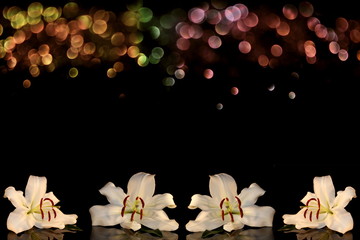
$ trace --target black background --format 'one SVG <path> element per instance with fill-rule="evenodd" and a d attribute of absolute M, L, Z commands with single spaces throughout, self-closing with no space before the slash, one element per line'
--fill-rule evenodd
<path fill-rule="evenodd" d="M 291 87 L 283 83 L 290 72 L 295 70 L 291 67 L 272 72 L 263 71 L 250 63 L 239 96 L 232 96 L 224 91 L 229 87 L 226 83 L 205 84 L 201 81 L 185 82 L 168 89 L 162 85 L 158 68 L 152 67 L 124 73 L 125 83 L 119 83 L 119 79 L 107 79 L 99 72 L 85 69 L 75 81 L 66 77 L 67 72 L 60 69 L 54 74 L 46 75 L 34 80 L 31 88 L 25 90 L 21 84 L 23 72 L 14 72 L 1 76 L 1 159 L 0 190 L 12 185 L 18 190 L 24 190 L 29 175 L 46 176 L 48 180 L 48 191 L 52 191 L 60 200 L 60 205 L 64 213 L 75 213 L 79 216 L 77 225 L 85 231 L 74 234 L 64 238 L 90 239 L 91 223 L 88 209 L 94 204 L 107 204 L 106 199 L 97 191 L 110 180 L 126 191 L 127 181 L 132 175 L 140 171 L 156 174 L 156 193 L 172 193 L 178 208 L 165 210 L 171 218 L 175 218 L 180 223 L 179 239 L 184 239 L 188 233 L 185 229 L 186 222 L 195 218 L 199 211 L 186 209 L 194 193 L 208 194 L 209 175 L 224 172 L 233 176 L 238 184 L 238 191 L 256 181 L 266 192 L 258 201 L 258 205 L 269 205 L 275 207 L 274 232 L 276 237 L 294 239 L 295 235 L 287 235 L 276 231 L 283 225 L 281 216 L 286 213 L 297 213 L 300 201 L 307 191 L 313 191 L 312 181 L 315 176 L 331 175 L 337 191 L 349 186 L 359 189 L 359 157 L 358 76 L 355 71 L 359 66 L 355 60 L 344 64 L 329 62 L 329 66 L 320 72 L 315 68 L 306 66 L 301 69 L 301 81 L 296 84 L 297 96 L 293 101 L 288 98 L 287 93 Z M 331 25 L 336 17 L 342 16 L 354 19 L 358 16 L 355 4 L 351 1 L 343 1 L 333 4 L 323 1 L 313 1 L 316 13 Z M 198 3 L 191 1 L 171 1 L 166 3 L 159 1 L 143 1 L 155 14 L 162 14 L 177 7 L 189 9 Z M 96 6 L 122 12 L 125 3 L 120 1 L 77 1 L 82 8 Z M 6 218 L 14 208 L 7 199 L 0 199 L 0 233 L 3 238 L 7 237 Z M 359 235 L 360 207 L 358 199 L 353 199 L 347 207 L 354 217 L 354 240 Z M 282 1 L 271 3 L 256 1 L 244 2 L 250 9 L 265 5 L 278 12 L 286 2 Z M 280 87 L 274 94 L 269 94 L 264 83 L 258 80 L 265 78 L 281 82 Z M 118 94 L 124 91 L 127 95 L 126 99 L 119 99 Z M 215 109 L 218 102 L 225 103 L 222 110 Z M 2 1 L 0 7 L 9 5 Z M 58 1 L 59 6 L 67 1 Z M 31 1 L 18 4 L 26 5 Z"/>

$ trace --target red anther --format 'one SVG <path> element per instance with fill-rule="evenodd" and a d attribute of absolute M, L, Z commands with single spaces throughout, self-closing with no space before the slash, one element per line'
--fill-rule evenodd
<path fill-rule="evenodd" d="M 224 210 L 222 210 L 222 219 L 224 222 Z"/>
<path fill-rule="evenodd" d="M 308 206 L 311 201 L 317 201 L 315 198 L 311 198 L 307 201 L 306 206 Z"/>
<path fill-rule="evenodd" d="M 142 220 L 143 214 L 143 209 L 141 209 L 140 212 L 140 220 Z"/>
<path fill-rule="evenodd" d="M 225 200 L 225 198 L 223 198 L 220 203 L 220 208 L 222 209 L 223 204 Z"/>
<path fill-rule="evenodd" d="M 134 216 L 136 212 L 137 211 L 133 211 L 131 215 L 131 219 L 129 220 L 133 221 L 134 220 Z"/>
<path fill-rule="evenodd" d="M 41 198 L 40 203 L 40 210 L 42 219 L 44 219 L 44 213 L 42 209 L 43 198 Z"/>
<path fill-rule="evenodd" d="M 144 208 L 145 204 L 144 200 L 140 197 L 141 198 L 139 198 L 142 204 L 142 208 Z"/>
<path fill-rule="evenodd" d="M 123 201 L 123 206 L 121 212 L 121 216 L 123 217 L 125 212 L 127 199 L 129 198 L 129 195 L 125 197 Z"/>
<path fill-rule="evenodd" d="M 234 218 L 232 212 L 229 212 L 231 219 L 232 222 L 234 222 Z"/>
<path fill-rule="evenodd" d="M 236 195 L 235 197 L 238 203 L 238 206 L 241 218 L 243 217 L 243 211 L 241 207 L 241 201 Z"/>
<path fill-rule="evenodd" d="M 51 215 L 49 210 L 48 212 L 48 221 L 52 220 L 51 219 Z"/>
<path fill-rule="evenodd" d="M 309 220 L 312 221 L 312 211 L 310 211 L 310 213 Z"/>
<path fill-rule="evenodd" d="M 307 208 L 304 212 L 304 218 L 306 218 L 306 214 L 308 210 Z"/>
<path fill-rule="evenodd" d="M 52 209 L 54 214 L 54 218 L 58 217 L 57 216 L 57 214 L 55 210 L 56 209 Z"/>
<path fill-rule="evenodd" d="M 49 198 L 45 198 L 44 201 L 46 201 L 46 200 L 51 202 L 52 206 L 54 206 L 54 204 L 53 200 Z"/>

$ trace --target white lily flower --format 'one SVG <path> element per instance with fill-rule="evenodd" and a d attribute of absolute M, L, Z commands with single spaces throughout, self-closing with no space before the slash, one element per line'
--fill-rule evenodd
<path fill-rule="evenodd" d="M 331 176 L 327 176 L 319 177 L 315 177 L 313 181 L 314 189 L 314 193 L 308 192 L 304 198 L 301 201 L 304 205 L 297 214 L 287 214 L 283 215 L 284 224 L 295 225 L 296 229 L 307 228 L 315 228 L 319 229 L 326 226 L 330 229 L 341 233 L 345 233 L 353 228 L 353 219 L 350 213 L 345 210 L 346 205 L 347 206 L 351 199 L 356 197 L 355 189 L 351 187 L 346 187 L 344 191 L 338 191 L 335 197 L 335 190 Z"/>
<path fill-rule="evenodd" d="M 222 226 L 226 231 L 230 232 L 234 230 L 243 228 L 245 225 L 253 227 L 271 227 L 275 211 L 272 207 L 266 206 L 262 206 L 262 207 L 255 205 L 257 199 L 266 192 L 255 183 L 251 184 L 249 188 L 244 188 L 239 195 L 237 192 L 237 185 L 233 177 L 224 173 L 223 173 L 210 176 L 210 181 L 209 185 L 211 198 L 210 196 L 197 194 L 193 195 L 189 208 L 194 209 L 199 208 L 203 211 L 200 212 L 195 220 L 190 220 L 186 225 L 186 230 L 193 232 L 198 232 L 208 230 L 212 230 Z"/>
<path fill-rule="evenodd" d="M 9 199 L 15 207 L 15 210 L 9 214 L 7 221 L 7 228 L 16 233 L 16 234 L 30 229 L 34 226 L 41 229 L 44 228 L 56 228 L 63 229 L 68 224 L 75 224 L 77 220 L 77 215 L 73 214 L 63 214 L 56 205 L 59 201 L 52 192 L 46 193 L 47 183 L 46 177 L 30 176 L 25 189 L 25 198 L 22 191 L 16 191 L 14 187 L 10 186 L 5 191 L 4 197 Z"/>
<path fill-rule="evenodd" d="M 93 226 L 112 226 L 119 224 L 124 228 L 131 229 L 135 231 L 140 229 L 142 225 L 152 229 L 158 229 L 161 231 L 172 231 L 177 229 L 179 225 L 175 220 L 170 220 L 167 215 L 162 209 L 166 207 L 175 208 L 176 206 L 173 200 L 173 196 L 168 193 L 154 195 L 155 187 L 155 182 L 154 175 L 142 172 L 139 172 L 130 178 L 127 188 L 128 192 L 125 194 L 122 188 L 116 186 L 111 182 L 107 183 L 104 187 L 99 190 L 101 194 L 106 196 L 110 204 L 104 206 L 98 205 L 92 206 L 89 211 L 90 211 Z"/>

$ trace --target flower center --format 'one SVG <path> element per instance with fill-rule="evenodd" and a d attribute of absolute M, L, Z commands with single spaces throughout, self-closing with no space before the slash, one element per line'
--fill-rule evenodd
<path fill-rule="evenodd" d="M 229 215 L 232 222 L 234 222 L 234 218 L 233 214 L 239 214 L 242 219 L 243 215 L 243 211 L 241 207 L 241 201 L 236 195 L 235 197 L 235 204 L 230 202 L 228 197 L 223 198 L 220 202 L 220 206 L 222 219 L 224 222 L 226 214 L 227 215 Z M 233 205 L 235 206 L 232 206 Z"/>
<path fill-rule="evenodd" d="M 43 219 L 47 218 L 48 221 L 52 221 L 50 220 L 57 217 L 57 214 L 54 208 L 55 208 L 55 205 L 52 199 L 48 198 L 41 198 L 39 206 L 39 211 L 41 215 L 42 220 Z"/>
<path fill-rule="evenodd" d="M 123 201 L 123 206 L 121 211 L 121 215 L 122 217 L 126 214 L 131 214 L 131 216 L 130 220 L 133 221 L 136 213 L 140 215 L 140 220 L 142 220 L 143 214 L 143 210 L 145 206 L 145 202 L 144 201 L 141 197 L 137 196 L 132 204 L 128 202 L 128 200 L 130 196 L 129 195 L 125 197 Z"/>
<path fill-rule="evenodd" d="M 309 219 L 310 223 L 313 219 L 314 216 L 317 219 L 319 219 L 319 215 L 321 210 L 321 206 L 320 199 L 318 198 L 310 198 L 306 203 L 305 207 L 307 208 L 304 212 L 304 217 L 305 219 Z"/>

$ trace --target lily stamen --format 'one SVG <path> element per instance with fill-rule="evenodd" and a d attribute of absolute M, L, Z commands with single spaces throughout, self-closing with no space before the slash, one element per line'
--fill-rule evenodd
<path fill-rule="evenodd" d="M 48 198 L 41 198 L 40 200 L 39 209 L 40 207 L 41 218 L 43 219 L 45 218 L 44 209 L 45 211 L 47 210 L 43 208 L 49 208 L 49 207 L 52 209 L 47 209 L 48 221 L 51 221 L 51 213 L 52 211 L 55 219 L 57 216 L 57 214 L 54 208 L 55 206 L 55 205 L 52 199 Z M 48 201 L 52 204 L 49 206 L 44 206 L 44 202 L 46 201 Z"/>
<path fill-rule="evenodd" d="M 304 218 L 307 218 L 307 214 L 309 209 L 310 209 L 310 210 L 309 217 L 310 222 L 312 222 L 312 218 L 313 212 L 313 208 L 318 208 L 316 210 L 316 219 L 319 219 L 320 210 L 321 208 L 320 199 L 318 198 L 310 198 L 306 203 L 305 207 L 307 207 L 307 208 L 304 212 Z M 310 204 L 313 200 L 314 201 L 317 203 L 317 206 L 310 205 Z M 309 208 L 312 208 L 312 209 L 311 209 Z"/>

